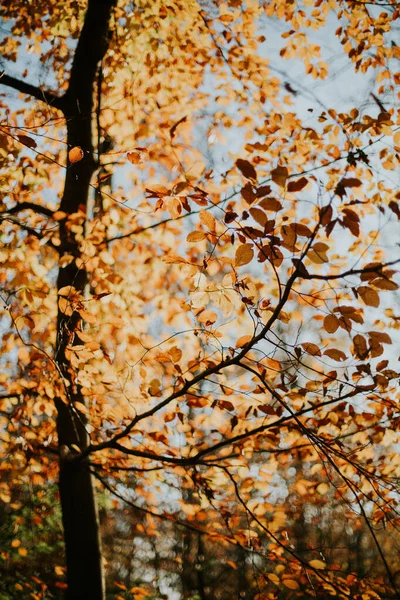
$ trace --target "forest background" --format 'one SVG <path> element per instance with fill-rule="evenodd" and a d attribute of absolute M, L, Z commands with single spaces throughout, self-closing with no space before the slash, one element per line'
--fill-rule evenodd
<path fill-rule="evenodd" d="M 1 4 L 0 147 L 1 308 L 0 441 L 0 599 L 174 599 L 400 598 L 399 539 L 399 307 L 399 155 L 400 149 L 398 3 L 355 0 L 246 0 L 210 1 L 21 0 Z"/>

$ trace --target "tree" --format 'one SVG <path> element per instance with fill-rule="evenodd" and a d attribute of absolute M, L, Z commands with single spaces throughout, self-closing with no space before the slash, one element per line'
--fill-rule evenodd
<path fill-rule="evenodd" d="M 275 597 L 278 590 L 354 598 L 354 584 L 365 598 L 400 597 L 392 564 L 376 531 L 382 522 L 390 529 L 397 524 L 397 391 L 398 366 L 390 345 L 399 325 L 394 307 L 399 249 L 386 233 L 397 232 L 400 196 L 392 177 L 400 152 L 399 115 L 395 107 L 399 48 L 393 40 L 399 5 L 351 0 L 312 4 L 231 0 L 228 4 L 99 0 L 4 4 L 0 12 L 9 33 L 3 40 L 1 150 L 3 199 L 1 205 L 2 249 L 3 349 L 2 402 L 3 502 L 10 502 L 15 485 L 35 474 L 37 486 L 58 480 L 66 550 L 67 598 L 105 598 L 105 591 L 94 483 L 147 515 L 146 535 L 156 535 L 160 520 L 170 521 L 222 545 L 240 546 L 232 561 L 245 565 L 247 552 L 260 562 L 253 598 Z M 328 564 L 311 539 L 298 545 L 287 528 L 294 511 L 294 532 L 310 530 L 293 507 L 270 500 L 272 482 L 291 491 L 280 470 L 305 474 L 293 484 L 312 507 L 335 502 L 352 509 L 364 522 L 383 566 L 383 576 L 372 581 L 343 576 L 337 556 Z M 327 105 L 289 69 L 301 61 L 307 81 L 330 81 L 330 69 L 312 32 L 337 38 L 358 82 L 370 85 L 369 97 Z M 14 72 L 35 52 L 40 59 L 23 73 Z M 280 45 L 271 60 L 264 32 Z"/>

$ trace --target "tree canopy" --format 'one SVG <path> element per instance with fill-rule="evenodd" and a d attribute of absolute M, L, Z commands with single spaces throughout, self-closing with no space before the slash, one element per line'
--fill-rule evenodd
<path fill-rule="evenodd" d="M 121 506 L 130 509 L 136 534 L 160 548 L 175 531 L 196 537 L 197 558 L 216 548 L 226 570 L 251 569 L 252 576 L 234 583 L 243 598 L 400 598 L 400 581 L 396 565 L 399 516 L 399 369 L 397 352 L 399 321 L 399 157 L 400 149 L 398 3 L 356 0 L 278 0 L 178 1 L 77 0 L 26 2 L 20 0 L 0 6 L 2 27 L 0 92 L 1 349 L 0 400 L 1 469 L 0 497 L 3 512 L 21 509 L 28 488 L 40 512 L 47 489 L 62 512 L 65 565 L 57 565 L 57 586 L 71 600 L 105 598 L 106 591 L 96 496 L 102 498 L 101 512 L 117 520 Z M 1 561 L 29 561 L 35 548 L 18 535 L 18 521 L 5 545 Z M 358 568 L 341 549 L 362 529 L 372 556 Z M 159 598 L 162 588 L 149 582 L 129 589 L 121 584 L 118 598 Z M 231 591 L 211 596 L 199 579 L 183 598 L 233 597 Z M 45 599 L 50 581 L 39 580 L 30 596 Z M 102 529 L 106 554 L 113 555 L 112 543 Z M 194 566 L 184 554 L 182 569 Z M 28 589 L 17 580 L 23 598 Z"/>

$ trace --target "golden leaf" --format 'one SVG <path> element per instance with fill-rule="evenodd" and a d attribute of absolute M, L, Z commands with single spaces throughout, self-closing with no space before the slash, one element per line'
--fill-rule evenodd
<path fill-rule="evenodd" d="M 325 562 L 321 560 L 315 559 L 316 560 L 311 560 L 309 563 L 310 566 L 315 569 L 324 569 L 326 568 L 326 564 Z"/>
<path fill-rule="evenodd" d="M 253 248 L 251 244 L 241 244 L 237 249 L 235 255 L 235 266 L 238 267 L 243 266 L 249 263 L 253 259 L 254 253 Z"/>

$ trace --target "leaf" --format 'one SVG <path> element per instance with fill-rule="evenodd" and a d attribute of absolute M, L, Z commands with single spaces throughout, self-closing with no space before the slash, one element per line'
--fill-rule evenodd
<path fill-rule="evenodd" d="M 360 296 L 363 301 L 366 305 L 374 307 L 378 307 L 380 303 L 379 295 L 376 291 L 371 288 L 367 286 L 361 286 L 357 288 L 357 292 Z"/>
<path fill-rule="evenodd" d="M 335 189 L 335 194 L 341 197 L 342 199 L 346 194 L 346 188 L 361 187 L 362 183 L 359 179 L 355 178 L 342 178 L 337 185 Z"/>
<path fill-rule="evenodd" d="M 241 348 L 248 344 L 253 338 L 253 336 L 249 335 L 244 335 L 239 338 L 236 343 L 236 348 Z"/>
<path fill-rule="evenodd" d="M 243 159 L 238 159 L 235 164 L 236 166 L 245 178 L 251 180 L 249 181 L 256 182 L 257 180 L 257 174 L 255 169 L 252 164 L 248 161 Z"/>
<path fill-rule="evenodd" d="M 378 342 L 388 344 L 392 344 L 392 342 L 391 338 L 387 333 L 383 332 L 370 331 L 369 333 L 368 331 L 368 336 L 372 339 Z"/>
<path fill-rule="evenodd" d="M 197 230 L 197 231 L 190 232 L 187 236 L 186 241 L 190 243 L 198 242 L 203 240 L 207 237 L 204 231 Z"/>
<path fill-rule="evenodd" d="M 289 174 L 287 167 L 283 166 L 279 166 L 277 167 L 271 171 L 271 175 L 272 181 L 282 188 L 285 187 Z"/>
<path fill-rule="evenodd" d="M 215 323 L 217 319 L 217 314 L 214 312 L 210 310 L 203 310 L 198 317 L 198 321 L 206 326 L 207 326 L 211 325 Z"/>
<path fill-rule="evenodd" d="M 323 482 L 324 483 L 319 484 L 316 489 L 317 493 L 321 495 L 326 495 L 329 490 L 329 486 L 327 483 Z"/>
<path fill-rule="evenodd" d="M 320 242 L 316 242 L 308 252 L 307 256 L 313 263 L 318 264 L 322 264 L 328 262 L 328 257 L 326 253 L 329 248 L 327 244 Z"/>
<path fill-rule="evenodd" d="M 299 584 L 297 581 L 289 579 L 286 579 L 282 581 L 282 582 L 284 586 L 290 589 L 295 590 L 299 589 Z"/>
<path fill-rule="evenodd" d="M 266 198 L 265 198 L 259 202 L 259 206 L 265 210 L 267 211 L 276 212 L 280 211 L 283 207 L 280 201 L 274 198 L 270 197 Z"/>
<path fill-rule="evenodd" d="M 249 211 L 251 215 L 256 222 L 263 227 L 264 227 L 266 223 L 268 220 L 268 218 L 265 212 L 260 209 L 256 207 L 252 207 Z"/>
<path fill-rule="evenodd" d="M 338 329 L 339 325 L 339 321 L 335 315 L 327 315 L 324 319 L 323 323 L 324 327 L 325 330 L 329 333 L 333 333 Z"/>
<path fill-rule="evenodd" d="M 347 358 L 346 354 L 342 351 L 335 348 L 331 349 L 328 349 L 323 352 L 323 354 L 336 361 L 339 362 L 346 360 Z"/>
<path fill-rule="evenodd" d="M 130 162 L 135 165 L 140 164 L 141 164 L 146 156 L 147 152 L 146 148 L 137 147 L 134 150 L 127 153 L 127 157 L 129 161 Z"/>
<path fill-rule="evenodd" d="M 326 568 L 326 564 L 325 562 L 321 560 L 315 559 L 316 560 L 311 560 L 308 565 L 315 569 L 324 569 Z"/>
<path fill-rule="evenodd" d="M 305 188 L 307 186 L 308 182 L 308 181 L 305 177 L 301 177 L 300 179 L 294 181 L 290 181 L 287 187 L 287 191 L 293 193 L 298 192 Z"/>
<path fill-rule="evenodd" d="M 321 352 L 319 347 L 316 344 L 308 342 L 305 342 L 301 344 L 301 346 L 305 352 L 313 356 L 321 356 Z"/>
<path fill-rule="evenodd" d="M 17 136 L 19 141 L 26 146 L 33 149 L 37 147 L 37 144 L 35 140 L 27 136 L 22 134 L 18 134 Z"/>
<path fill-rule="evenodd" d="M 170 137 L 172 141 L 175 136 L 177 127 L 182 123 L 187 121 L 187 116 L 185 116 L 180 119 L 174 124 L 172 126 L 169 131 Z"/>
<path fill-rule="evenodd" d="M 201 209 L 203 210 L 200 210 L 199 216 L 201 223 L 207 227 L 211 232 L 215 232 L 216 226 L 216 221 L 213 215 L 208 211 Z"/>
<path fill-rule="evenodd" d="M 256 199 L 257 197 L 255 193 L 251 184 L 247 183 L 241 190 L 241 194 L 245 201 L 249 204 L 253 203 Z"/>
<path fill-rule="evenodd" d="M 69 162 L 73 164 L 74 163 L 76 163 L 80 161 L 84 158 L 84 153 L 81 147 L 77 146 L 76 146 L 71 149 L 70 149 L 68 154 Z"/>
<path fill-rule="evenodd" d="M 353 340 L 354 352 L 357 358 L 358 358 L 362 360 L 366 358 L 369 352 L 369 350 L 367 346 L 366 339 L 360 334 L 358 334 L 354 336 Z"/>
<path fill-rule="evenodd" d="M 252 244 L 241 244 L 237 249 L 235 255 L 235 266 L 238 267 L 243 266 L 249 263 L 253 258 L 254 252 Z"/>

